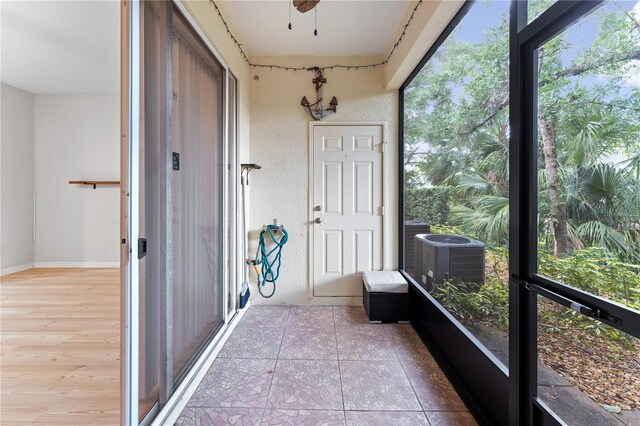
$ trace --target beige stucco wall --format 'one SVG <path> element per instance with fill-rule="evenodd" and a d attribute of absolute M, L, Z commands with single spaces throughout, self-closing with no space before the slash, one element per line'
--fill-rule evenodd
<path fill-rule="evenodd" d="M 299 104 L 303 95 L 313 102 L 315 98 L 311 72 L 297 72 L 249 67 L 226 31 L 213 6 L 207 1 L 184 1 L 189 10 L 239 80 L 239 153 L 241 162 L 253 162 L 263 166 L 263 170 L 252 172 L 249 191 L 249 202 L 250 257 L 255 254 L 257 235 L 263 224 L 271 223 L 274 218 L 286 226 L 290 237 L 284 252 L 281 274 L 276 295 L 270 299 L 262 299 L 252 284 L 252 303 L 291 304 L 362 304 L 358 298 L 310 298 L 308 250 L 309 233 L 308 214 L 308 142 L 309 118 Z M 350 70 L 334 69 L 324 73 L 328 81 L 323 90 L 326 99 L 336 96 L 339 102 L 338 112 L 328 120 L 347 121 L 382 121 L 387 123 L 386 185 L 385 206 L 384 264 L 389 268 L 397 268 L 397 180 L 398 88 L 464 2 L 460 0 L 425 1 L 416 14 L 402 43 L 387 65 L 372 69 Z M 251 57 L 252 63 L 274 63 L 291 66 L 324 66 L 340 63 L 350 64 L 379 62 L 381 58 L 349 57 Z M 225 16 L 233 33 L 242 38 L 233 28 L 233 23 Z M 224 16 L 224 4 L 218 3 Z M 407 20 L 412 7 L 403 21 Z M 250 279 L 255 284 L 255 275 Z"/>
<path fill-rule="evenodd" d="M 309 118 L 299 103 L 304 95 L 312 102 L 316 102 L 312 72 L 300 71 L 296 72 L 273 69 L 252 69 L 251 74 L 258 76 L 258 80 L 251 79 L 251 135 L 250 139 L 251 161 L 262 165 L 263 169 L 252 173 L 250 188 L 252 202 L 250 225 L 252 241 L 250 246 L 253 254 L 256 246 L 255 238 L 263 224 L 271 223 L 275 217 L 289 231 L 289 240 L 283 255 L 283 264 L 276 294 L 272 299 L 262 299 L 252 287 L 252 303 L 299 304 L 362 304 L 361 298 L 309 298 L 308 267 L 308 241 L 310 229 L 308 222 L 308 195 L 309 191 L 308 172 Z M 387 164 L 385 179 L 388 191 L 385 195 L 388 214 L 384 218 L 389 231 L 384 240 L 385 264 L 390 267 L 397 266 L 397 240 L 395 234 L 397 195 L 397 122 L 398 106 L 397 91 L 385 90 L 383 68 L 354 70 L 331 70 L 324 73 L 328 81 L 323 88 L 325 99 L 336 96 L 339 102 L 338 111 L 328 120 L 347 121 L 386 121 L 388 148 L 385 160 Z M 317 57 L 273 58 L 252 58 L 257 63 L 276 63 L 292 66 L 324 66 L 336 63 L 368 63 L 378 58 L 321 58 Z"/>

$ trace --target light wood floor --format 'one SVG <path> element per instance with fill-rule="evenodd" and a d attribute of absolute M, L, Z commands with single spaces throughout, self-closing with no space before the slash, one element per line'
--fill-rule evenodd
<path fill-rule="evenodd" d="M 0 278 L 0 343 L 1 347 L 0 420 L 1 425 L 23 425 L 27 424 L 46 425 L 115 425 L 119 423 L 119 313 L 120 309 L 119 288 L 119 269 L 33 269 Z"/>

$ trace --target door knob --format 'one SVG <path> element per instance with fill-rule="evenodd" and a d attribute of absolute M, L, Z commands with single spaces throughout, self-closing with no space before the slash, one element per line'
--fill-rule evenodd
<path fill-rule="evenodd" d="M 317 224 L 318 224 L 322 223 L 322 219 L 318 217 L 319 218 L 317 218 L 313 221 Z"/>

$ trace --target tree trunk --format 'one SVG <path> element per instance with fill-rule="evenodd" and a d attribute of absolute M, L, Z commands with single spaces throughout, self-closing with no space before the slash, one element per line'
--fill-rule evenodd
<path fill-rule="evenodd" d="M 553 254 L 557 257 L 566 257 L 570 252 L 571 248 L 569 242 L 567 227 L 567 214 L 565 202 L 563 196 L 563 188 L 559 170 L 560 166 L 557 159 L 556 138 L 556 130 L 555 125 L 541 109 L 538 115 L 538 124 L 542 138 L 543 150 L 545 165 L 546 176 L 548 181 L 549 203 L 551 218 L 553 220 L 554 240 Z"/>

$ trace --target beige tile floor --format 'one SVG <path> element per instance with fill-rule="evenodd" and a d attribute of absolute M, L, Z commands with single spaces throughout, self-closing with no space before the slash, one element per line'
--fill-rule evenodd
<path fill-rule="evenodd" d="M 409 324 L 369 324 L 362 307 L 314 307 L 254 306 L 249 309 L 227 342 L 178 420 L 176 425 L 283 425 L 476 425 L 475 421 L 447 379 Z"/>

